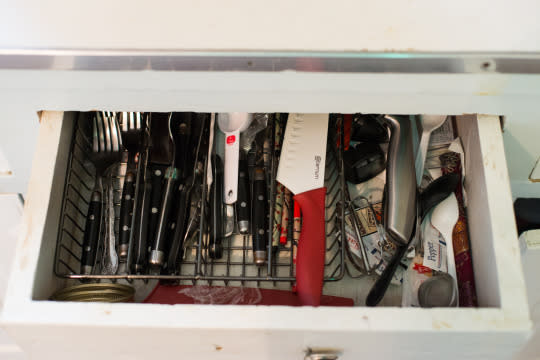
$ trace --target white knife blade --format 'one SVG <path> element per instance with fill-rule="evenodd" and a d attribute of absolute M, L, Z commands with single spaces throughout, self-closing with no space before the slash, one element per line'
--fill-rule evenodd
<path fill-rule="evenodd" d="M 329 114 L 314 114 L 292 113 L 288 117 L 284 139 L 277 174 L 277 180 L 286 187 L 294 194 L 296 194 L 323 187 L 326 155 L 326 147 L 328 128 Z"/>
<path fill-rule="evenodd" d="M 295 194 L 294 201 L 299 204 L 302 215 L 302 227 L 298 244 L 296 270 L 297 294 L 302 305 L 319 306 L 323 287 L 325 256 L 325 195 L 324 178 L 326 155 L 326 146 L 329 118 L 329 114 L 290 114 L 287 122 L 283 144 L 277 176 L 277 180 Z"/>

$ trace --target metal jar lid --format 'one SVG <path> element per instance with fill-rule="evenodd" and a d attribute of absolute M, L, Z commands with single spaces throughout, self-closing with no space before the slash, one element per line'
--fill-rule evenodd
<path fill-rule="evenodd" d="M 133 297 L 135 292 L 134 288 L 130 286 L 121 284 L 103 283 L 93 283 L 91 284 L 83 284 L 67 287 L 56 292 L 51 298 L 51 300 L 60 301 L 96 302 L 109 302 L 113 303 L 118 302 L 129 302 L 133 301 Z"/>

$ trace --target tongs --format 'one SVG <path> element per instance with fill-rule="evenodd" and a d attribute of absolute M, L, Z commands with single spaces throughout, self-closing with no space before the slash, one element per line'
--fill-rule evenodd
<path fill-rule="evenodd" d="M 387 238 L 394 242 L 397 246 L 394 254 L 382 273 L 371 289 L 366 300 L 366 306 L 376 306 L 383 297 L 400 262 L 414 236 L 417 213 L 417 193 L 413 151 L 411 127 L 410 120 L 406 117 L 395 117 L 387 115 L 383 118 L 389 127 L 391 133 L 389 145 L 386 173 L 386 184 L 384 204 L 384 227 Z"/>

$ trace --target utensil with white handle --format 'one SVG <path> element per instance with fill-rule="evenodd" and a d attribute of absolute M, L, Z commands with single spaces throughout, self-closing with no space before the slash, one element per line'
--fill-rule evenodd
<path fill-rule="evenodd" d="M 420 124 L 422 131 L 419 146 L 416 155 L 415 164 L 417 185 L 420 186 L 422 179 L 424 171 L 424 166 L 428 149 L 430 137 L 432 132 L 438 128 L 443 125 L 447 117 L 446 115 L 420 115 Z"/>
<path fill-rule="evenodd" d="M 326 189 L 324 185 L 324 177 L 329 114 L 290 114 L 287 122 L 276 180 L 285 186 L 294 194 L 294 201 L 298 203 L 302 211 L 303 219 L 297 254 L 296 275 L 298 297 L 302 305 L 320 306 L 324 274 L 325 252 L 325 201 Z"/>
<path fill-rule="evenodd" d="M 253 117 L 250 113 L 233 112 L 231 113 L 218 113 L 218 125 L 220 129 L 225 135 L 224 171 L 224 202 L 227 204 L 234 204 L 237 199 L 238 177 L 239 151 L 240 133 L 249 127 Z"/>

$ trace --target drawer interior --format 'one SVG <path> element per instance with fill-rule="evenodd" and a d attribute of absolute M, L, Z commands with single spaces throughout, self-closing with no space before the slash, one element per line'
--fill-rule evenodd
<path fill-rule="evenodd" d="M 31 295 L 33 300 L 48 300 L 56 290 L 85 281 L 117 282 L 132 285 L 137 289 L 135 301 L 140 302 L 149 294 L 158 282 L 156 276 L 128 272 L 111 276 L 90 275 L 82 277 L 79 271 L 81 244 L 91 191 L 95 181 L 95 169 L 88 165 L 88 156 L 91 128 L 81 122 L 80 114 L 76 112 L 54 113 L 44 112 L 45 120 L 42 126 L 47 126 L 47 121 L 56 122 L 56 128 L 59 132 L 49 202 Z M 197 239 L 187 250 L 187 255 L 179 272 L 173 275 L 160 275 L 158 280 L 184 285 L 208 285 L 224 287 L 291 290 L 294 285 L 293 245 L 283 245 L 275 259 L 271 255 L 264 267 L 254 265 L 249 236 L 234 234 L 224 244 L 224 258 L 214 261 L 207 258 L 203 238 Z M 491 232 L 493 218 L 490 211 L 490 195 L 486 190 L 486 165 L 480 139 L 482 135 L 477 115 L 455 117 L 454 123 L 465 154 L 465 188 L 468 200 L 467 216 L 478 302 L 481 307 L 501 307 L 500 286 L 496 263 L 495 242 L 497 235 Z M 343 195 L 343 174 L 339 171 L 343 153 L 337 151 L 328 152 L 327 172 L 330 184 L 327 199 L 327 250 L 323 294 L 351 298 L 356 306 L 363 306 L 367 293 L 376 279 L 375 275 L 358 275 L 348 262 L 345 249 L 342 243 L 340 226 L 333 222 L 337 210 L 335 204 Z M 400 306 L 402 286 L 391 285 L 381 303 L 384 306 Z M 119 203 L 126 164 L 117 168 L 115 188 L 115 204 Z M 491 117 L 483 120 L 500 135 L 497 117 Z M 503 158 L 492 166 L 500 166 L 503 172 L 507 169 Z M 118 204 L 115 212 L 118 218 L 120 208 Z M 336 139 L 329 137 L 329 143 L 335 143 Z M 271 199 L 273 186 L 269 186 Z"/>

